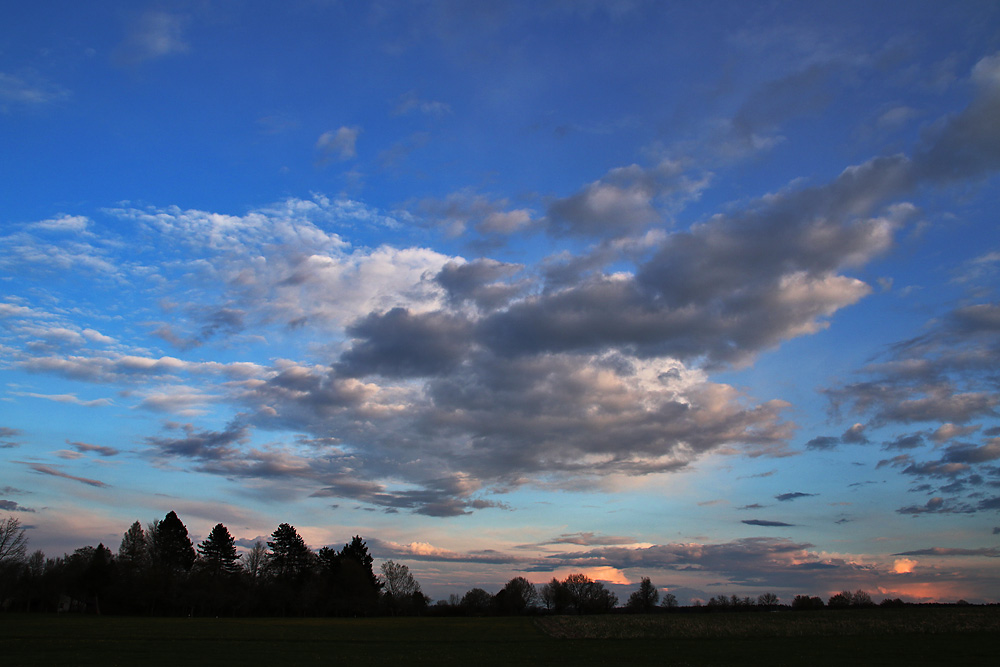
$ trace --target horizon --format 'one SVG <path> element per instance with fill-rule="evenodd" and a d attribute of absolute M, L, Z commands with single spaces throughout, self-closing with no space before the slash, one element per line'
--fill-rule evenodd
<path fill-rule="evenodd" d="M 101 2 L 81 7 L 38 3 L 8 8 L 0 36 L 0 201 L 0 518 L 15 516 L 28 528 L 29 548 L 53 557 L 101 541 L 114 552 L 127 528 L 177 511 L 196 545 L 221 521 L 243 549 L 289 522 L 313 550 L 364 537 L 375 560 L 405 563 L 433 600 L 479 587 L 494 593 L 515 575 L 539 584 L 577 572 L 609 585 L 623 601 L 645 576 L 686 604 L 719 595 L 829 596 L 845 589 L 914 602 L 1000 602 L 1000 382 L 1000 226 L 996 221 L 1000 154 L 1000 6 L 992 2 L 719 3 L 675 6 L 641 1 L 295 3 Z"/>

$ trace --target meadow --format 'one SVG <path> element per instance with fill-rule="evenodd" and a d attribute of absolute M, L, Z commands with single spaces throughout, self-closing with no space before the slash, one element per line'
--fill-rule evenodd
<path fill-rule="evenodd" d="M 70 615 L 0 615 L 0 654 L 4 665 L 185 665 L 236 664 L 260 666 L 273 664 L 330 665 L 354 661 L 364 665 L 417 664 L 486 666 L 520 664 L 569 665 L 647 664 L 670 665 L 825 665 L 897 663 L 914 664 L 994 664 L 1000 633 L 1000 607 L 973 607 L 969 608 L 921 608 L 807 612 L 689 614 L 456 618 L 285 619 L 273 618 L 165 618 Z"/>

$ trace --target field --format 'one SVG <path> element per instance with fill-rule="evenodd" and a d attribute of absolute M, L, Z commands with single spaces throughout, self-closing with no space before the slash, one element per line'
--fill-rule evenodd
<path fill-rule="evenodd" d="M 758 664 L 778 665 L 909 664 L 994 664 L 1000 635 L 1000 607 L 977 607 L 792 613 L 621 615 L 593 617 L 497 618 L 256 619 L 98 617 L 74 615 L 0 615 L 0 653 L 3 665 L 200 665 L 205 664 L 280 665 L 334 665 L 356 660 L 358 665 L 418 664 L 487 666 L 521 664 L 570 665 L 649 664 L 667 665 Z"/>

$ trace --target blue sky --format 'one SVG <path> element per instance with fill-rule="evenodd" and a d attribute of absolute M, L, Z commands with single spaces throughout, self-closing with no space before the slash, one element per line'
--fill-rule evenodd
<path fill-rule="evenodd" d="M 245 545 L 291 522 L 315 549 L 363 535 L 377 558 L 407 563 L 432 597 L 582 571 L 626 593 L 645 575 L 684 601 L 721 594 L 826 595 L 847 588 L 914 600 L 1000 601 L 1000 425 L 997 185 L 1000 152 L 1000 10 L 995 3 L 325 2 L 199 2 L 22 3 L 2 10 L 0 42 L 0 509 L 29 525 L 30 544 L 51 556 L 100 541 L 115 548 L 129 525 L 176 511 L 199 540 L 220 520 Z"/>

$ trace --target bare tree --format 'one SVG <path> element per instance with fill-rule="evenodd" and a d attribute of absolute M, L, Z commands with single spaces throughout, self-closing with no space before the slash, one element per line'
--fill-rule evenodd
<path fill-rule="evenodd" d="M 0 564 L 11 562 L 18 562 L 24 560 L 26 554 L 28 542 L 24 529 L 16 517 L 10 516 L 0 524 Z"/>
<path fill-rule="evenodd" d="M 262 573 L 266 558 L 267 552 L 267 548 L 263 541 L 257 540 L 249 551 L 245 552 L 241 557 L 243 569 L 249 576 L 253 580 L 258 579 Z"/>

